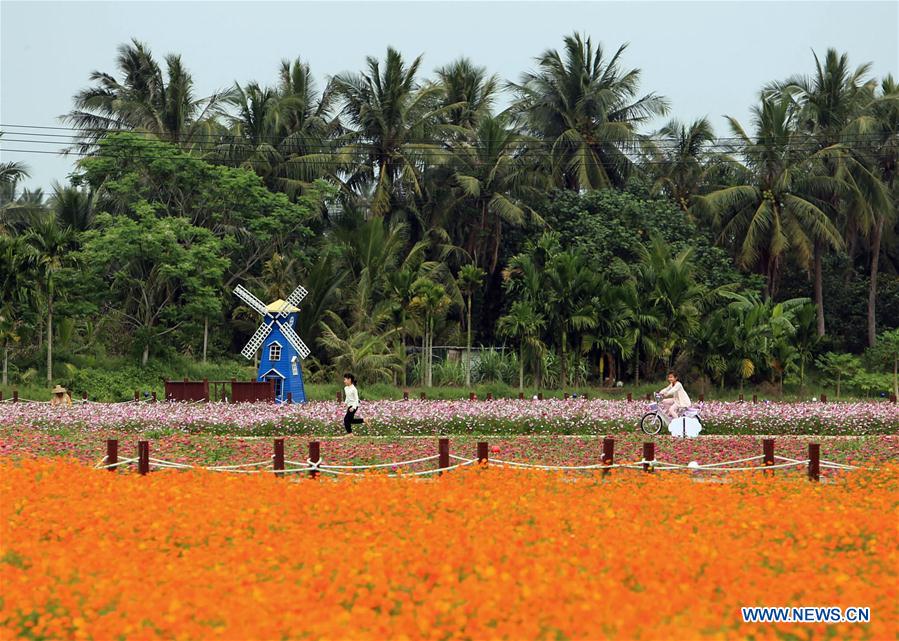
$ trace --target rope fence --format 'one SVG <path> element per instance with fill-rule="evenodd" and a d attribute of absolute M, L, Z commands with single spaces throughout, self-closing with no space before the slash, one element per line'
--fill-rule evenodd
<path fill-rule="evenodd" d="M 438 438 L 438 454 L 395 462 L 367 464 L 338 464 L 326 463 L 321 456 L 321 442 L 309 441 L 309 454 L 305 461 L 285 459 L 284 439 L 280 438 L 273 441 L 273 454 L 270 459 L 248 463 L 205 466 L 184 463 L 151 457 L 149 440 L 138 441 L 137 457 L 118 459 L 119 443 L 117 439 L 107 439 L 107 455 L 94 467 L 114 472 L 120 467 L 136 463 L 139 474 L 146 475 L 153 469 L 197 470 L 247 474 L 271 473 L 280 476 L 291 474 L 306 473 L 313 479 L 325 474 L 335 477 L 348 476 L 361 476 L 372 470 L 391 469 L 390 477 L 415 477 L 437 475 L 472 465 L 493 466 L 514 470 L 532 470 L 574 472 L 602 470 L 604 476 L 616 469 L 642 470 L 647 473 L 661 471 L 716 472 L 760 471 L 769 476 L 774 471 L 806 466 L 809 480 L 819 482 L 821 468 L 842 471 L 858 470 L 858 466 L 825 460 L 820 458 L 820 443 L 808 444 L 808 459 L 797 459 L 774 455 L 774 439 L 763 439 L 763 455 L 703 464 L 695 462 L 684 464 L 656 459 L 654 442 L 644 442 L 642 460 L 620 463 L 615 462 L 615 439 L 603 438 L 601 462 L 584 465 L 554 465 L 490 458 L 487 441 L 478 442 L 476 456 L 471 458 L 450 454 L 449 438 Z M 434 462 L 438 467 L 422 470 L 406 470 L 411 466 Z"/>

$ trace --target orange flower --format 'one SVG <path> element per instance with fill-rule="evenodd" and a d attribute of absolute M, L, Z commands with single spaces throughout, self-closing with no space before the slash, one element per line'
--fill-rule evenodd
<path fill-rule="evenodd" d="M 893 464 L 872 472 L 852 472 L 826 484 L 813 484 L 798 475 L 733 474 L 728 483 L 698 483 L 687 476 L 618 471 L 608 477 L 481 469 L 456 472 L 434 480 L 392 479 L 377 475 L 334 481 L 170 471 L 143 477 L 92 470 L 74 462 L 0 459 L 0 638 L 171 639 L 455 639 L 596 639 L 891 638 L 897 627 L 896 570 L 899 565 L 895 511 L 899 494 L 899 467 Z M 739 607 L 752 606 L 870 606 L 870 624 L 744 624 Z"/>

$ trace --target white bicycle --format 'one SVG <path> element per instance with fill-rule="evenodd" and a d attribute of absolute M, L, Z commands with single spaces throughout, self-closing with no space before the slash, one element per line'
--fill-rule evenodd
<path fill-rule="evenodd" d="M 679 416 L 671 420 L 660 404 L 661 397 L 659 393 L 654 393 L 655 401 L 647 407 L 648 411 L 643 416 L 640 421 L 641 430 L 648 435 L 657 435 L 666 426 L 672 436 L 689 437 L 695 437 L 701 432 L 702 428 L 701 414 L 703 403 L 679 411 Z"/>

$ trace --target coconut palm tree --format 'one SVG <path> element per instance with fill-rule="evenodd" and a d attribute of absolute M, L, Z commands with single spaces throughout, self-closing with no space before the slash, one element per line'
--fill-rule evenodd
<path fill-rule="evenodd" d="M 482 117 L 491 116 L 491 111 L 499 90 L 500 81 L 497 75 L 488 75 L 485 68 L 474 65 L 468 58 L 463 57 L 451 63 L 437 69 L 435 73 L 442 93 L 441 104 L 449 109 L 443 117 L 447 123 L 468 129 L 475 129 Z"/>
<path fill-rule="evenodd" d="M 348 128 L 345 138 L 350 141 L 339 149 L 338 160 L 345 166 L 347 174 L 344 186 L 357 196 L 363 193 L 365 185 L 373 184 L 374 188 L 369 199 L 372 214 L 381 215 L 414 204 L 414 198 L 423 195 L 423 168 L 446 162 L 450 156 L 448 151 L 436 141 L 458 129 L 453 126 L 439 122 L 440 117 L 450 113 L 453 106 L 440 103 L 441 88 L 433 84 L 420 85 L 416 79 L 421 63 L 420 55 L 407 66 L 398 50 L 388 48 L 384 63 L 372 57 L 367 57 L 367 72 L 359 74 L 339 74 L 333 80 L 335 93 L 343 102 L 342 114 Z"/>
<path fill-rule="evenodd" d="M 868 240 L 870 258 L 869 269 L 869 285 L 867 307 L 867 337 L 869 347 L 874 347 L 877 338 L 876 311 L 878 274 L 883 235 L 886 226 L 896 220 L 896 213 L 899 208 L 899 122 L 899 84 L 889 75 L 883 79 L 879 88 L 871 94 L 862 114 L 847 129 L 847 135 L 856 141 L 853 147 L 861 153 L 860 163 L 874 174 L 883 189 L 877 191 L 867 201 L 872 204 Z"/>
<path fill-rule="evenodd" d="M 620 63 L 627 45 L 621 45 L 609 58 L 601 45 L 594 48 L 591 39 L 576 33 L 564 38 L 564 55 L 556 50 L 547 50 L 537 58 L 538 70 L 524 74 L 519 83 L 510 85 L 517 95 L 512 110 L 520 118 L 527 132 L 546 142 L 549 153 L 548 163 L 555 183 L 561 187 L 574 190 L 624 186 L 632 167 L 631 154 L 637 150 L 639 138 L 636 127 L 651 118 L 667 112 L 667 100 L 653 93 L 638 97 L 641 71 L 637 69 L 623 70 Z"/>
<path fill-rule="evenodd" d="M 781 83 L 775 83 L 766 90 L 773 94 L 781 93 L 791 97 L 798 109 L 797 127 L 805 145 L 820 156 L 820 171 L 825 175 L 847 183 L 848 189 L 845 197 L 841 199 L 835 194 L 825 201 L 826 207 L 822 207 L 834 220 L 842 212 L 850 251 L 854 251 L 856 237 L 860 231 L 866 233 L 871 229 L 876 215 L 871 205 L 883 201 L 877 197 L 882 188 L 854 152 L 858 138 L 847 138 L 847 129 L 859 116 L 873 90 L 874 81 L 866 79 L 871 67 L 870 62 L 851 70 L 847 54 L 839 55 L 835 49 L 828 49 L 823 63 L 813 51 L 816 72 L 811 76 L 794 76 Z M 817 330 L 819 337 L 825 334 L 823 287 L 823 259 L 825 252 L 830 246 L 824 238 L 813 235 L 814 298 L 817 311 Z"/>
<path fill-rule="evenodd" d="M 816 239 L 836 249 L 844 245 L 839 231 L 822 207 L 832 198 L 846 192 L 846 184 L 835 178 L 817 173 L 817 160 L 798 143 L 795 133 L 796 113 L 789 98 L 764 96 L 760 106 L 754 109 L 755 136 L 750 136 L 735 118 L 729 118 L 732 131 L 738 142 L 735 149 L 745 160 L 748 180 L 746 184 L 731 186 L 694 198 L 694 209 L 711 217 L 720 230 L 720 241 L 733 248 L 741 265 L 748 268 L 755 267 L 766 276 L 766 296 L 771 299 L 776 293 L 785 257 L 792 255 L 803 265 L 810 264 Z"/>
<path fill-rule="evenodd" d="M 656 176 L 652 189 L 653 193 L 663 193 L 673 200 L 684 212 L 689 212 L 693 195 L 700 193 L 711 165 L 711 155 L 708 147 L 714 140 L 714 133 L 707 118 L 699 118 L 689 125 L 684 124 L 676 120 L 671 120 L 652 137 L 652 142 L 647 141 L 646 148 L 648 159 L 651 164 L 649 173 Z"/>
<path fill-rule="evenodd" d="M 75 146 L 83 153 L 92 150 L 98 140 L 109 131 L 124 129 L 148 132 L 168 141 L 203 150 L 208 149 L 218 126 L 216 120 L 220 115 L 229 95 L 228 91 L 218 92 L 206 97 L 197 97 L 194 93 L 192 77 L 185 67 L 179 55 L 171 54 L 165 57 L 165 74 L 145 43 L 133 40 L 119 46 L 116 64 L 121 80 L 117 79 L 114 74 L 97 71 L 91 72 L 90 81 L 96 84 L 79 92 L 74 98 L 75 108 L 61 118 L 79 130 L 79 140 Z"/>
<path fill-rule="evenodd" d="M 464 247 L 477 264 L 485 265 L 489 274 L 494 273 L 498 264 L 504 226 L 520 227 L 528 222 L 543 223 L 542 218 L 522 200 L 527 196 L 535 194 L 540 186 L 546 186 L 522 147 L 526 139 L 507 127 L 504 117 L 484 116 L 469 141 L 459 141 L 454 150 L 455 180 L 462 196 L 480 219 L 468 223 L 469 230 Z"/>

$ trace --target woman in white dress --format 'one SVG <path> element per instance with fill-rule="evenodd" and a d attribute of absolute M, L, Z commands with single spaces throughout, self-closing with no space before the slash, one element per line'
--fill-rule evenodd
<path fill-rule="evenodd" d="M 670 371 L 667 376 L 669 385 L 658 392 L 662 397 L 661 404 L 667 415 L 673 419 L 677 417 L 680 410 L 686 409 L 691 406 L 691 401 L 678 378 L 676 371 Z"/>

